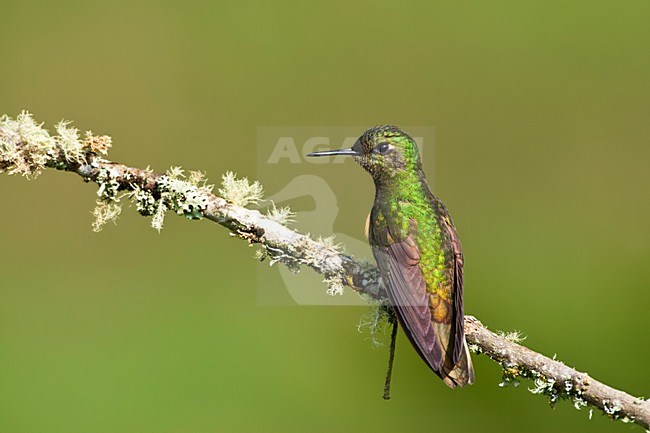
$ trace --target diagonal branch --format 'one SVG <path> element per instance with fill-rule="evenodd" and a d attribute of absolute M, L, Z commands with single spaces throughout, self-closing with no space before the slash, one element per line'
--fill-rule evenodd
<path fill-rule="evenodd" d="M 231 200 L 212 194 L 209 187 L 185 179 L 179 169 L 162 174 L 108 161 L 99 157 L 110 145 L 110 138 L 89 135 L 81 142 L 75 130 L 63 124 L 57 125 L 58 137 L 52 137 L 31 119 L 29 113 L 24 113 L 15 120 L 5 117 L 0 118 L 0 172 L 35 174 L 46 168 L 54 168 L 78 174 L 87 182 L 91 181 L 99 185 L 100 205 L 116 206 L 121 194 L 126 193 L 136 202 L 136 207 L 141 214 L 161 218 L 168 209 L 192 219 L 206 218 L 227 228 L 235 235 L 249 242 L 261 245 L 273 260 L 280 261 L 291 267 L 305 265 L 324 276 L 332 293 L 338 293 L 347 286 L 364 295 L 385 304 L 386 299 L 377 268 L 340 251 L 336 248 L 290 229 L 266 215 L 233 202 L 243 204 L 260 199 L 257 195 L 248 198 Z M 562 399 L 570 399 L 577 409 L 589 405 L 599 409 L 612 418 L 636 423 L 650 430 L 650 402 L 605 385 L 583 373 L 518 344 L 513 337 L 490 331 L 478 320 L 471 316 L 465 316 L 466 338 L 474 352 L 483 353 L 501 365 L 504 370 L 503 384 L 516 383 L 519 378 L 531 378 L 535 385 L 531 392 L 547 395 L 553 404 Z M 247 182 L 240 185 L 244 190 L 250 186 Z"/>

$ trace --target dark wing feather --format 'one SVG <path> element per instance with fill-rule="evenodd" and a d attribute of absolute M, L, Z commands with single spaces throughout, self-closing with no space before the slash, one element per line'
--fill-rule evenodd
<path fill-rule="evenodd" d="M 443 349 L 434 332 L 425 279 L 418 265 L 420 257 L 418 247 L 409 235 L 404 241 L 395 241 L 387 245 L 373 244 L 373 253 L 377 262 L 393 307 L 394 308 L 407 336 L 422 358 L 436 373 L 440 372 L 444 354 Z"/>
<path fill-rule="evenodd" d="M 443 217 L 441 218 L 442 226 L 446 231 L 448 240 L 453 254 L 453 283 L 454 313 L 453 328 L 452 332 L 454 336 L 454 347 L 452 359 L 455 365 L 464 353 L 465 338 L 464 335 L 464 316 L 463 299 L 464 277 L 463 266 L 464 262 L 460 240 L 451 220 L 444 206 L 438 201 Z"/>

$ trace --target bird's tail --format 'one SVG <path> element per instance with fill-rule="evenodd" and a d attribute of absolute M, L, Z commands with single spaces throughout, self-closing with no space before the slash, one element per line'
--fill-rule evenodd
<path fill-rule="evenodd" d="M 442 366 L 440 373 L 442 379 L 450 388 L 461 387 L 468 384 L 473 384 L 474 380 L 474 373 L 473 366 L 469 350 L 466 342 L 463 342 L 464 350 L 458 360 L 454 365 L 450 356 L 445 357 L 445 361 Z"/>
<path fill-rule="evenodd" d="M 440 345 L 443 356 L 442 364 L 439 369 L 433 369 L 450 388 L 461 387 L 468 384 L 473 384 L 474 380 L 474 372 L 471 358 L 467 343 L 464 336 L 464 333 L 459 336 L 462 343 L 462 347 L 460 351 L 460 356 L 457 356 L 457 360 L 454 364 L 454 343 L 456 340 L 454 337 L 453 326 L 443 323 L 437 323 L 433 322 L 433 328 L 437 338 L 437 343 Z"/>

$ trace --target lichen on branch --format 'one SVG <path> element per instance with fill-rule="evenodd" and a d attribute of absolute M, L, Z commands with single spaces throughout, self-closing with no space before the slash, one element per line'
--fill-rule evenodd
<path fill-rule="evenodd" d="M 62 121 L 57 124 L 55 128 L 57 135 L 51 136 L 48 131 L 35 121 L 29 112 L 23 111 L 14 119 L 6 115 L 0 116 L 0 173 L 7 170 L 9 174 L 19 174 L 29 177 L 37 177 L 47 166 L 64 169 L 69 165 L 85 163 L 92 159 L 93 155 L 106 155 L 108 150 L 111 146 L 111 138 L 107 136 L 95 136 L 91 131 L 87 131 L 82 141 L 78 129 L 69 126 L 70 122 Z"/>

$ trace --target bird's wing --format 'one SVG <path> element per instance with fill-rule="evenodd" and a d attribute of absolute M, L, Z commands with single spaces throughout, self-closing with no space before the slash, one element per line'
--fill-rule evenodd
<path fill-rule="evenodd" d="M 452 222 L 445 209 L 444 210 L 441 224 L 447 235 L 452 254 L 452 267 L 453 271 L 452 282 L 453 286 L 452 289 L 454 313 L 454 317 L 453 321 L 454 327 L 454 347 L 452 360 L 455 365 L 464 353 L 465 338 L 464 337 L 464 312 L 463 303 L 464 273 L 463 268 L 464 262 L 460 240 Z"/>
<path fill-rule="evenodd" d="M 437 337 L 432 322 L 432 316 L 430 308 L 430 298 L 423 273 L 418 265 L 420 260 L 420 251 L 411 234 L 399 242 L 390 237 L 386 230 L 382 230 L 386 235 L 377 232 L 373 232 L 373 253 L 378 265 L 392 304 L 407 336 L 422 358 L 432 370 L 439 374 L 444 356 L 444 349 Z"/>
<path fill-rule="evenodd" d="M 447 323 L 435 324 L 437 332 L 449 336 L 447 341 L 452 347 L 449 354 L 450 358 L 446 359 L 442 366 L 443 380 L 451 387 L 474 383 L 474 372 L 470 354 L 465 340 L 464 325 L 463 293 L 464 283 L 463 267 L 464 261 L 460 241 L 452 221 L 444 205 L 436 198 L 432 196 L 432 200 L 437 209 L 438 220 L 447 248 L 446 255 L 449 271 L 450 289 L 449 298 L 452 302 L 452 315 Z"/>

